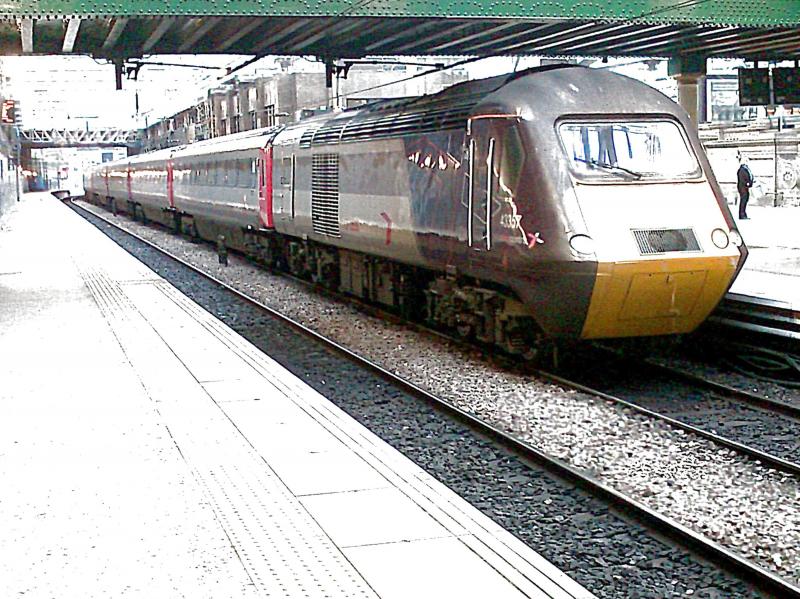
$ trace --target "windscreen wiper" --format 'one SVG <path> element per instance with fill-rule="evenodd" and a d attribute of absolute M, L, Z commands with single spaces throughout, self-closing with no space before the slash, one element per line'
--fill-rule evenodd
<path fill-rule="evenodd" d="M 609 170 L 616 171 L 622 171 L 636 178 L 637 180 L 642 178 L 644 174 L 620 166 L 591 159 L 584 159 L 573 156 L 573 160 Z"/>

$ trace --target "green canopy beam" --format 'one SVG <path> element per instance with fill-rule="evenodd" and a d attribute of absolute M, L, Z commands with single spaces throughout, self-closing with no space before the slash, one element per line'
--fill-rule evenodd
<path fill-rule="evenodd" d="M 800 0 L 606 0 L 602 1 L 570 0 L 522 1 L 495 0 L 487 2 L 475 0 L 218 0 L 6 0 L 0 4 L 0 18 L 62 18 L 202 16 L 365 17 L 437 17 L 553 20 L 582 20 L 621 21 L 642 24 L 671 24 L 751 27 L 794 27 L 800 25 Z"/>

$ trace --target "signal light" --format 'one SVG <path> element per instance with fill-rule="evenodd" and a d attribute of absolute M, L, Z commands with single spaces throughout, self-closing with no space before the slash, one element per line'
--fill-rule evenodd
<path fill-rule="evenodd" d="M 800 67 L 775 67 L 771 69 L 766 68 L 738 69 L 739 93 L 739 106 L 756 106 L 777 105 L 800 104 Z"/>
<path fill-rule="evenodd" d="M 772 75 L 774 99 L 775 104 L 796 104 L 800 103 L 800 68 L 783 68 L 772 68 Z"/>
<path fill-rule="evenodd" d="M 739 95 L 739 106 L 766 105 L 771 104 L 770 83 L 770 72 L 768 68 L 758 68 L 754 69 L 738 69 Z"/>

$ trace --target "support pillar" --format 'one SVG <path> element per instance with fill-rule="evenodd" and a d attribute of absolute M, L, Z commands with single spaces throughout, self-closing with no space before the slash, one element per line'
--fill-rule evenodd
<path fill-rule="evenodd" d="M 687 55 L 669 59 L 669 75 L 675 79 L 678 85 L 678 102 L 686 111 L 695 125 L 706 121 L 706 87 L 705 83 L 706 71 L 706 57 L 699 55 Z"/>
<path fill-rule="evenodd" d="M 26 145 L 20 145 L 19 162 L 20 166 L 25 170 L 33 170 L 33 166 L 32 151 L 31 147 Z"/>
<path fill-rule="evenodd" d="M 34 166 L 32 156 L 32 150 L 30 146 L 25 146 L 18 142 L 17 176 L 19 181 L 17 186 L 20 193 L 30 191 L 30 176 L 24 176 L 20 177 L 24 171 L 30 172 L 34 170 Z"/>

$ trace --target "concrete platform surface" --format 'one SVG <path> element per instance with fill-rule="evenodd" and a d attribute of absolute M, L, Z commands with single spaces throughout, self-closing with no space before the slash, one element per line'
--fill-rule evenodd
<path fill-rule="evenodd" d="M 156 275 L 49 194 L 29 194 L 0 221 L 0 597 L 110 597 L 185 598 L 328 597 L 440 598 L 588 597 L 592 595 Z"/>
<path fill-rule="evenodd" d="M 769 207 L 748 205 L 747 210 L 749 218 L 745 220 L 736 219 L 741 234 L 750 251 L 745 267 L 733 284 L 731 291 L 739 294 L 773 300 L 796 310 L 800 310 L 800 207 Z M 737 206 L 732 206 L 731 210 L 736 215 Z"/>

